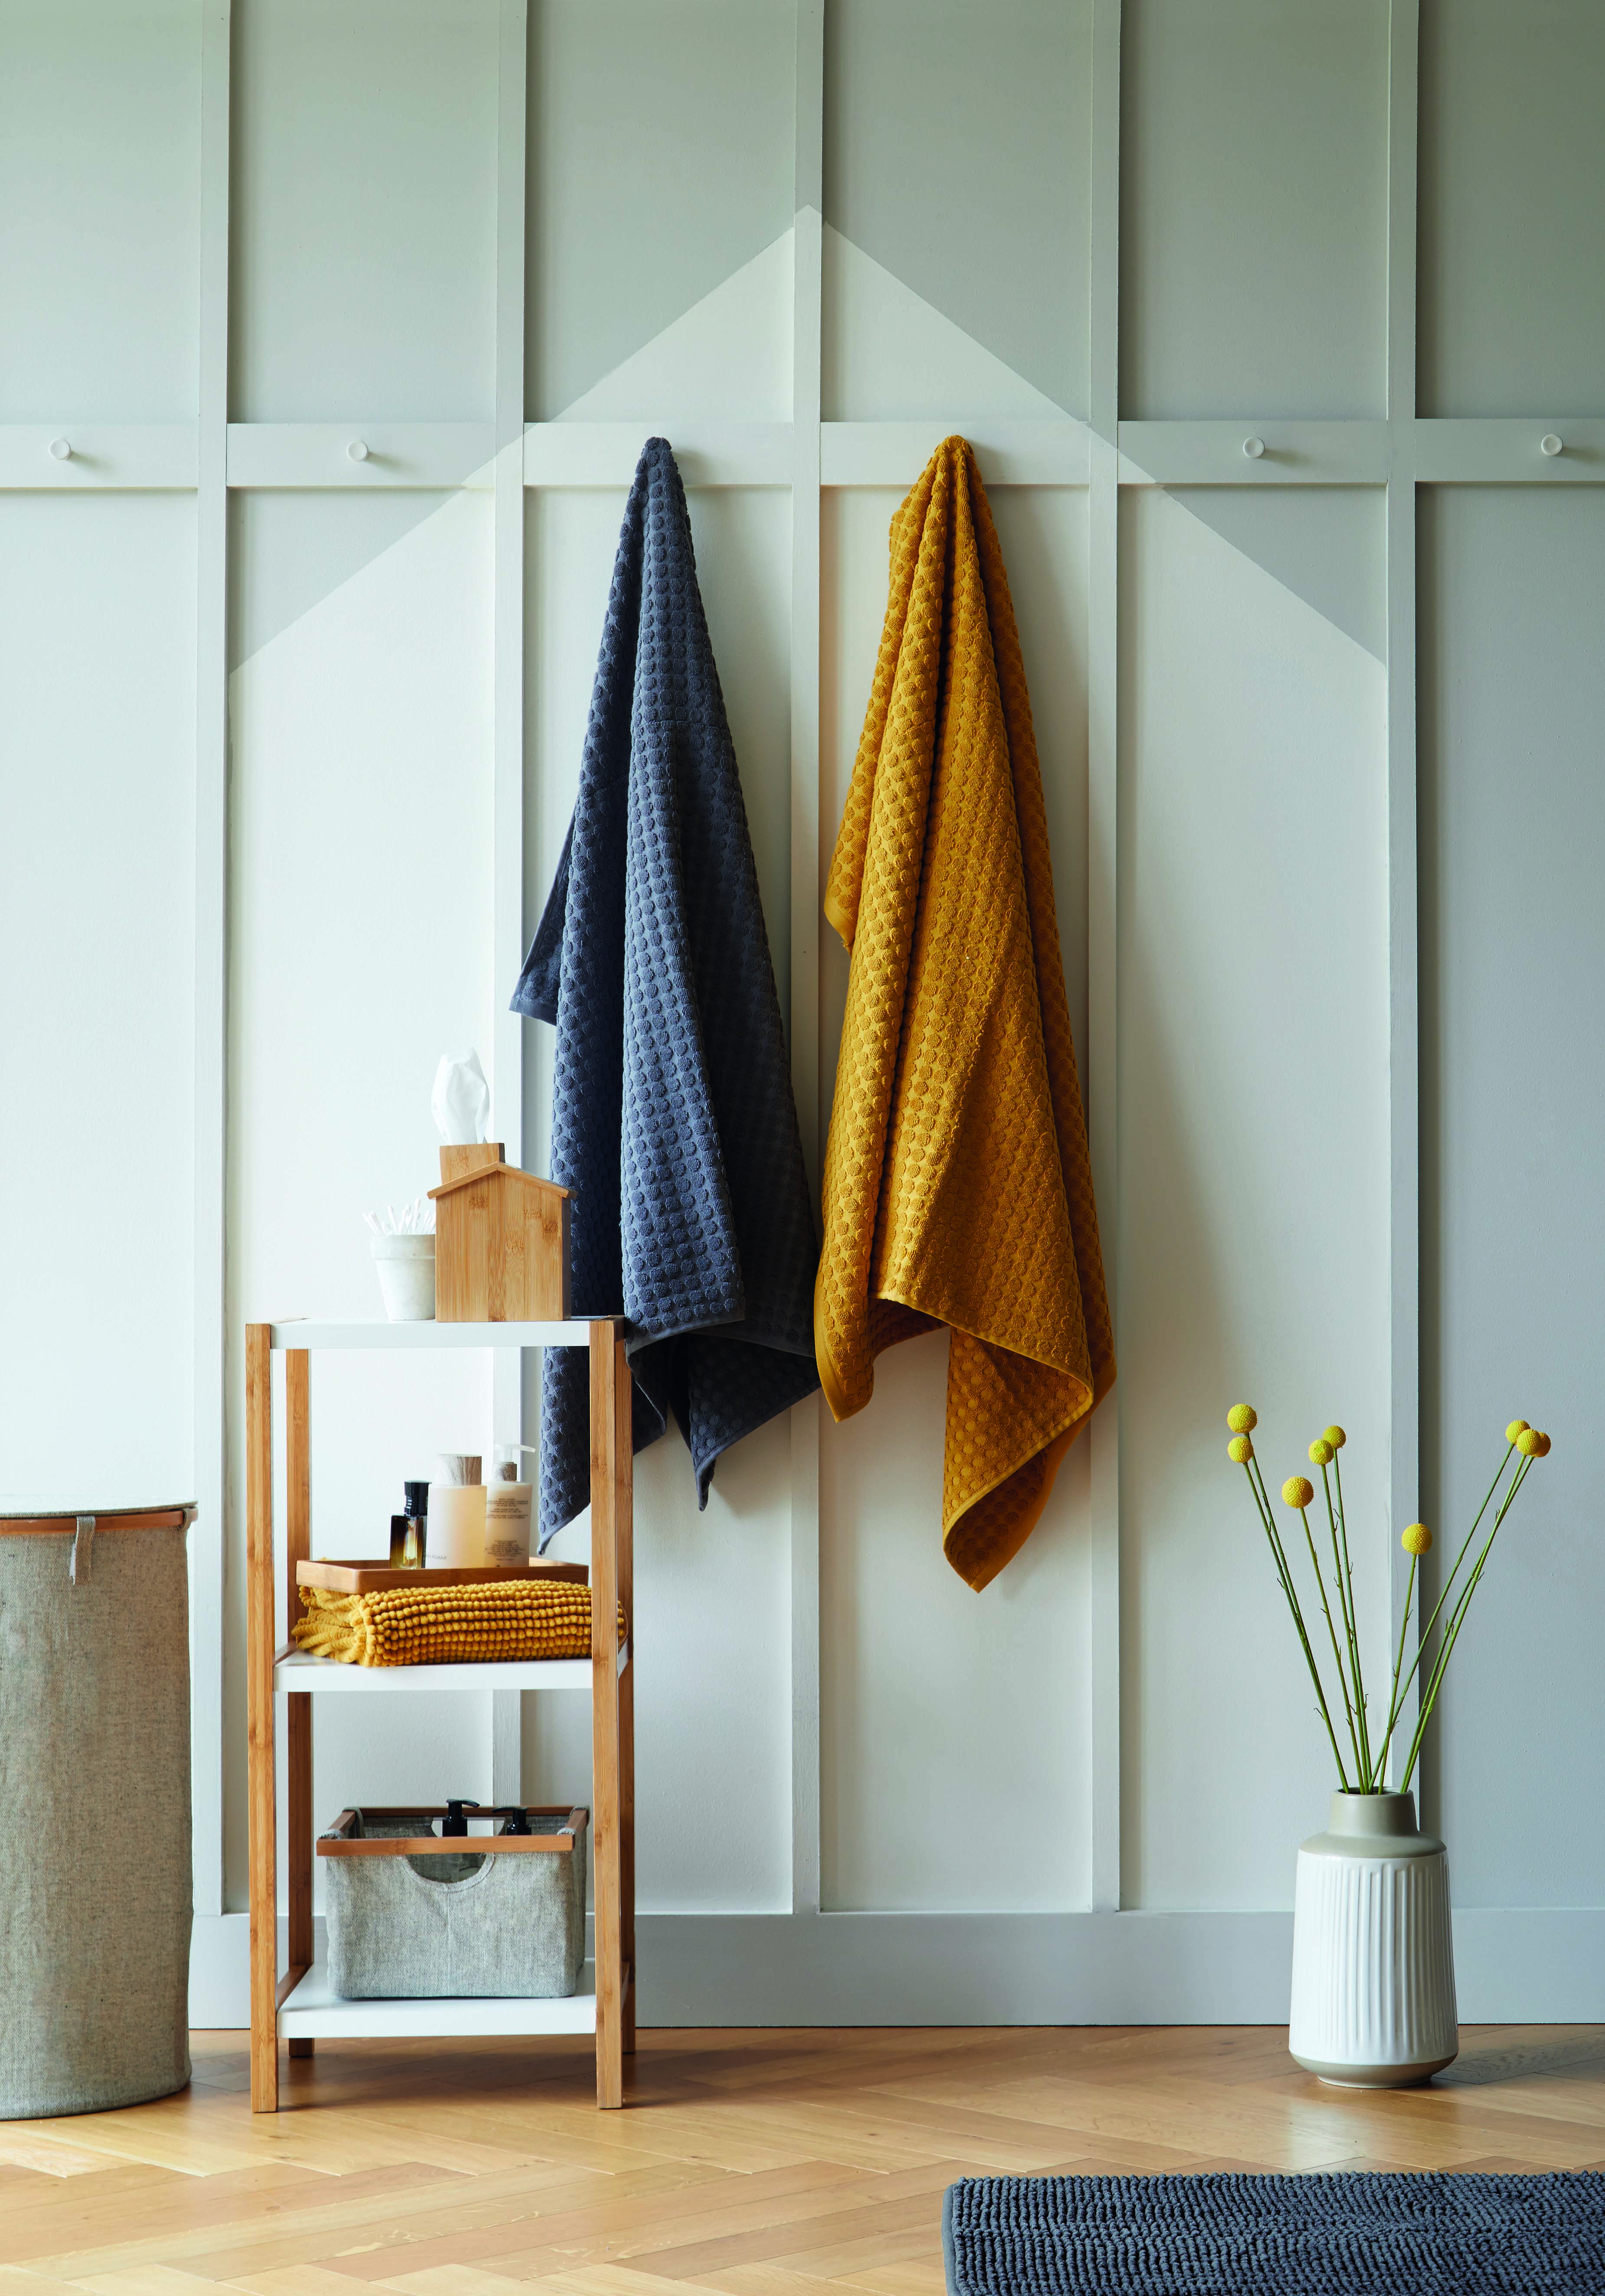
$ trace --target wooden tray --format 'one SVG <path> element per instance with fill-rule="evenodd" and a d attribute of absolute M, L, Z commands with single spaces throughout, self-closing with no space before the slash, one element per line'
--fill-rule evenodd
<path fill-rule="evenodd" d="M 317 1839 L 317 1854 L 327 1857 L 401 1856 L 535 1852 L 573 1852 L 585 1832 L 590 1814 L 587 1808 L 525 1805 L 527 1816 L 562 1821 L 569 1830 L 520 1836 L 478 1834 L 442 1837 L 428 1832 L 416 1838 L 352 1836 L 359 1815 L 354 1808 L 342 1811 L 327 1834 Z M 369 1818 L 387 1822 L 444 1818 L 449 1814 L 445 1807 L 364 1807 Z"/>
<path fill-rule="evenodd" d="M 513 1566 L 484 1565 L 463 1568 L 431 1567 L 393 1569 L 376 1559 L 343 1560 L 322 1559 L 297 1561 L 296 1584 L 340 1594 L 358 1595 L 412 1586 L 444 1587 L 477 1584 L 536 1583 L 543 1581 L 589 1586 L 589 1565 L 574 1562 L 557 1562 Z"/>

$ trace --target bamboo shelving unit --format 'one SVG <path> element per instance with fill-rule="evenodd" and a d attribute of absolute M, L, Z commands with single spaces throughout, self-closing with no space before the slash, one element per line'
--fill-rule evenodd
<path fill-rule="evenodd" d="M 296 2056 L 311 2055 L 316 2038 L 594 2032 L 598 2106 L 623 2104 L 623 2060 L 635 2047 L 632 1407 L 621 1318 L 586 1322 L 457 1324 L 259 1323 L 246 1326 L 248 1672 L 251 2103 L 258 2113 L 278 2110 L 280 2041 Z M 592 1652 L 590 1659 L 372 1669 L 313 1658 L 275 1637 L 275 1619 L 289 1631 L 297 1614 L 296 1562 L 311 1558 L 309 1444 L 310 1354 L 322 1349 L 389 1350 L 579 1345 L 590 1349 L 592 1535 Z M 593 1713 L 592 1845 L 595 1944 L 578 1992 L 569 1998 L 346 2001 L 332 1997 L 314 1946 L 312 1879 L 315 1822 L 312 1801 L 313 1710 L 317 1694 L 379 1695 L 467 1688 L 590 1692 Z M 283 1603 L 278 1599 L 274 1553 L 271 1357 L 285 1354 L 286 1484 Z M 278 1970 L 276 1693 L 286 1698 L 283 1754 L 287 1775 L 288 1969 Z M 617 1644 L 617 1612 L 622 1607 L 626 1638 Z"/>

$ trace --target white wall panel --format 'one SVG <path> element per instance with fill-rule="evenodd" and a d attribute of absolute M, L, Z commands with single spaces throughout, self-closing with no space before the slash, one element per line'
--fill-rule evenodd
<path fill-rule="evenodd" d="M 0 0 L 0 420 L 53 423 L 88 419 L 154 422 L 193 419 L 197 398 L 200 144 L 198 0 Z"/>
<path fill-rule="evenodd" d="M 136 1505 L 192 1496 L 192 1088 L 194 507 L 185 496 L 10 496 L 0 513 L 0 967 L 9 986 L 0 1030 L 0 1064 L 6 1080 L 6 1313 L 0 1319 L 0 1482 L 12 1498 L 61 1506 Z"/>
<path fill-rule="evenodd" d="M 719 1462 L 706 1512 L 699 1514 L 689 1456 L 676 1429 L 637 1459 L 635 1507 L 638 1888 L 643 1911 L 790 1909 L 790 1585 L 788 1428 L 783 1421 L 759 1431 Z M 783 1008 L 789 951 L 790 695 L 787 666 L 790 504 L 782 490 L 693 490 L 689 498 L 701 589 L 742 783 Z M 571 813 L 624 498 L 610 489 L 534 494 L 528 513 L 526 915 L 530 932 L 541 912 Z M 588 1703 L 526 1698 L 524 1784 L 530 1795 L 589 1798 L 591 1746 Z M 552 1029 L 533 1021 L 524 1025 L 528 1163 L 548 1169 Z M 584 1560 L 589 1553 L 589 1513 L 559 1535 L 553 1553 Z M 538 1384 L 531 1358 L 526 1393 L 526 1425 L 538 1428 Z"/>
<path fill-rule="evenodd" d="M 238 421 L 284 422 L 373 417 L 422 422 L 487 419 L 494 412 L 495 248 L 497 57 L 496 0 L 235 0 L 233 34 L 231 414 Z"/>
<path fill-rule="evenodd" d="M 1598 1658 L 1605 1564 L 1593 1432 L 1605 1373 L 1605 1234 L 1598 1199 L 1605 1157 L 1605 1091 L 1597 1049 L 1605 983 L 1605 926 L 1597 882 L 1605 830 L 1599 734 L 1605 710 L 1597 605 L 1605 587 L 1605 504 L 1596 489 L 1464 488 L 1434 489 L 1423 519 L 1421 712 L 1423 1011 L 1424 1479 L 1439 1563 L 1457 1552 L 1497 1465 L 1509 1418 L 1527 1417 L 1554 1438 L 1501 1534 L 1447 1676 L 1427 1763 L 1428 1795 L 1449 1841 L 1456 1904 L 1576 1906 L 1605 1901 L 1605 1839 L 1560 1784 L 1572 1749 L 1595 1749 L 1605 1734 L 1605 1685 Z"/>
<path fill-rule="evenodd" d="M 827 421 L 936 414 L 954 423 L 968 415 L 1084 414 L 1088 405 L 1088 185 L 1092 9 L 1087 0 L 991 0 L 981 9 L 960 0 L 833 0 L 826 12 L 823 411 Z"/>
<path fill-rule="evenodd" d="M 414 1196 L 439 1178 L 430 1089 L 440 1054 L 486 1040 L 491 1011 L 490 497 L 447 496 L 397 540 L 362 495 L 251 496 L 236 505 L 233 547 L 238 663 L 230 678 L 233 758 L 229 1248 L 233 1523 L 231 1559 L 229 1892 L 236 1903 L 243 1886 L 242 1452 L 241 1333 L 245 1321 L 287 1315 L 365 1317 L 382 1312 L 363 1210 Z M 383 1554 L 405 1477 L 431 1475 L 439 1449 L 488 1450 L 491 1437 L 488 1355 L 319 1357 L 312 1380 L 313 1552 L 327 1555 Z M 395 1714 L 385 1702 L 319 1718 L 314 1806 L 321 1824 L 348 1802 L 488 1792 L 487 1698 L 443 1696 Z M 275 630 L 284 560 L 330 570 L 327 592 Z M 364 521 L 373 546 L 354 567 Z"/>
<path fill-rule="evenodd" d="M 790 408 L 790 365 L 793 9 L 785 0 L 530 0 L 526 403 L 531 418 L 640 419 L 659 425 L 684 414 L 783 419 Z"/>
<path fill-rule="evenodd" d="M 1347 1428 L 1345 1487 L 1371 1628 L 1365 1657 L 1379 1681 L 1386 1646 L 1388 1047 L 1383 669 L 1362 645 L 1166 494 L 1147 488 L 1122 502 L 1119 1308 L 1126 1898 L 1146 1907 L 1287 1906 L 1296 1845 L 1323 1819 L 1332 1764 L 1243 1476 L 1225 1457 L 1227 1407 L 1246 1399 L 1260 1411 L 1260 1455 L 1273 1495 L 1330 1420 Z M 1289 521 L 1318 517 L 1320 504 L 1289 492 L 1279 506 Z"/>
<path fill-rule="evenodd" d="M 1422 0 L 1421 69 L 1421 281 L 1418 404 L 1422 414 L 1445 417 L 1592 414 L 1605 412 L 1605 302 L 1599 285 L 1605 252 L 1605 136 L 1601 134 L 1601 94 L 1605 84 L 1605 12 L 1595 0 Z"/>
<path fill-rule="evenodd" d="M 1120 414 L 1131 419 L 1257 416 L 1359 417 L 1385 412 L 1388 144 L 1388 9 L 1385 0 L 1126 0 L 1122 53 Z"/>
<path fill-rule="evenodd" d="M 980 1597 L 958 1580 L 941 1554 L 941 1500 L 946 1341 L 935 1333 L 897 1348 L 879 1360 L 872 1403 L 839 1428 L 824 1420 L 820 1487 L 822 1882 L 827 1908 L 1048 1909 L 1085 1904 L 1090 1897 L 1087 1509 L 1085 1449 L 1071 1451 L 1041 1522 L 1020 1554 Z M 994 498 L 1018 615 L 1042 761 L 1074 1024 L 1085 1035 L 1085 496 L 1077 491 L 1007 489 Z M 886 605 L 888 523 L 899 495 L 868 489 L 828 494 L 823 529 L 822 863 L 825 867 L 846 799 Z M 825 934 L 822 1016 L 826 1089 L 833 1078 L 848 968 L 838 939 Z M 987 1811 L 983 1849 L 961 1812 Z"/>

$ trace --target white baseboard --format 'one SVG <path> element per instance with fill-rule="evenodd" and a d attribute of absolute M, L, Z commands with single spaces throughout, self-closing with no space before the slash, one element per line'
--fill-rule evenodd
<path fill-rule="evenodd" d="M 1171 2024 L 1284 2023 L 1290 1971 L 1291 1915 L 1250 1912 L 991 1914 L 649 1915 L 638 1918 L 637 2015 L 643 2026 Z M 1465 2022 L 1605 2022 L 1605 1909 L 1462 1909 L 1454 1917 L 1459 2013 Z M 240 2027 L 249 2022 L 248 1923 L 244 1913 L 196 1918 L 192 1955 L 191 2021 L 197 2028 Z"/>

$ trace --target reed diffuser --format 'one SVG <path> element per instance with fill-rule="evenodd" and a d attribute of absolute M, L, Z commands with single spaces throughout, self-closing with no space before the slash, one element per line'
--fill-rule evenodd
<path fill-rule="evenodd" d="M 1316 1496 L 1309 1477 L 1295 1473 L 1282 1487 L 1282 1501 L 1298 1516 L 1336 1677 L 1348 1751 L 1346 1759 L 1322 1670 L 1325 1655 L 1311 1639 L 1290 1560 L 1281 1535 L 1252 1439 L 1258 1417 L 1252 1406 L 1237 1404 L 1227 1414 L 1229 1459 L 1243 1469 L 1307 1666 L 1343 1792 L 1387 1793 L 1387 1771 L 1404 1702 L 1427 1656 L 1446 1605 L 1451 1605 L 1428 1669 L 1397 1792 L 1408 1792 L 1447 1666 L 1495 1538 L 1534 1464 L 1550 1453 L 1550 1437 L 1519 1418 L 1509 1423 L 1504 1456 L 1418 1641 L 1408 1671 L 1403 1668 L 1422 1557 L 1432 1548 L 1433 1534 L 1424 1523 L 1411 1523 L 1402 1533 L 1402 1545 L 1411 1559 L 1406 1598 L 1384 1726 L 1373 1737 L 1365 1686 L 1343 1496 L 1340 1455 L 1347 1439 L 1342 1427 L 1331 1424 L 1308 1446 L 1308 1458 L 1321 1473 L 1329 1540 L 1322 1541 L 1308 1520 Z M 1495 1507 L 1492 1524 L 1463 1581 L 1460 1575 L 1490 1505 Z M 1329 1542 L 1338 1615 L 1334 1618 L 1321 1547 Z"/>

